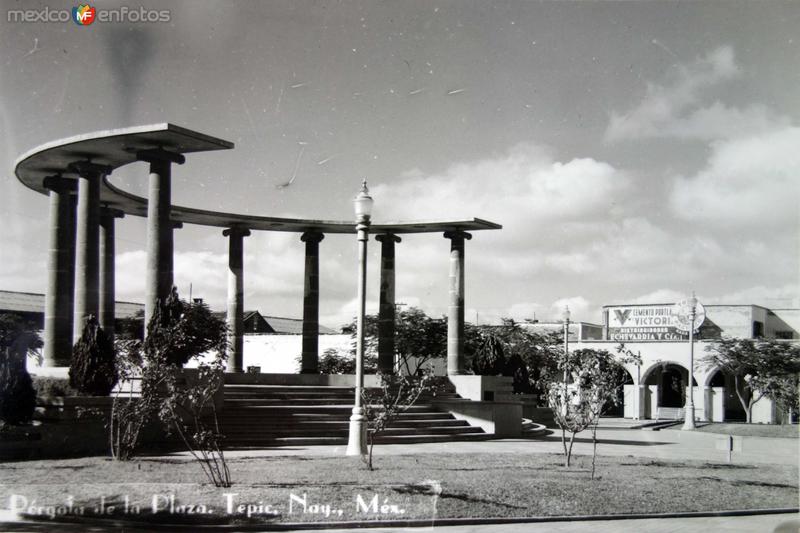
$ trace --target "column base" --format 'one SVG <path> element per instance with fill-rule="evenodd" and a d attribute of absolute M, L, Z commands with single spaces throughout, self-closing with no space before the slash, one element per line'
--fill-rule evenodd
<path fill-rule="evenodd" d="M 349 428 L 349 438 L 346 453 L 347 456 L 359 456 L 367 454 L 367 441 L 366 437 L 367 423 L 366 417 L 363 414 L 363 408 L 359 407 L 353 407 Z"/>
<path fill-rule="evenodd" d="M 685 420 L 683 425 L 682 430 L 696 430 L 695 417 L 695 410 L 693 405 L 686 408 L 685 415 Z"/>

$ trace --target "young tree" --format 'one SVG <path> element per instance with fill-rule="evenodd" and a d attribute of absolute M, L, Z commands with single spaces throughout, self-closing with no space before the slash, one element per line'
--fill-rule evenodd
<path fill-rule="evenodd" d="M 706 348 L 708 354 L 700 360 L 709 369 L 716 369 L 733 376 L 735 392 L 746 414 L 746 423 L 752 423 L 752 407 L 764 397 L 770 398 L 783 408 L 787 410 L 797 407 L 797 379 L 800 372 L 800 345 L 767 339 L 744 339 L 732 338 L 718 340 Z"/>
<path fill-rule="evenodd" d="M 592 429 L 593 450 L 591 475 L 594 479 L 597 443 L 596 434 L 600 416 L 610 407 L 618 404 L 619 400 L 617 389 L 624 384 L 626 376 L 624 364 L 628 362 L 637 362 L 638 356 L 615 356 L 604 350 L 580 349 L 572 352 L 566 357 L 562 354 L 558 361 L 556 372 L 551 374 L 548 398 L 556 423 L 561 428 L 561 437 L 565 458 L 565 466 L 569 468 L 575 436 L 586 429 Z M 565 368 L 573 382 L 564 383 L 562 378 Z M 569 443 L 566 438 L 566 432 L 570 433 Z"/>
<path fill-rule="evenodd" d="M 111 434 L 113 455 L 119 459 L 131 458 L 138 443 L 140 431 L 152 420 L 158 420 L 168 432 L 176 432 L 211 481 L 217 486 L 230 487 L 230 475 L 223 453 L 214 397 L 223 381 L 227 328 L 223 320 L 214 316 L 204 304 L 181 302 L 174 287 L 169 297 L 159 304 L 148 325 L 148 334 L 145 341 L 127 340 L 120 351 L 126 364 L 123 371 L 126 376 L 141 375 L 141 393 L 139 398 L 132 398 L 132 392 L 126 400 L 115 399 Z M 186 362 L 207 356 L 210 351 L 213 361 L 199 364 L 197 378 L 192 382 L 186 381 L 181 369 Z"/>
<path fill-rule="evenodd" d="M 36 355 L 43 344 L 34 324 L 15 314 L 8 313 L 0 315 L 0 420 L 9 425 L 26 424 L 32 420 L 36 405 L 36 395 L 31 378 L 26 369 L 26 359 L 29 355 Z"/>
<path fill-rule="evenodd" d="M 424 373 L 420 376 L 402 376 L 380 373 L 381 389 L 378 391 L 363 389 L 362 394 L 364 412 L 367 422 L 367 434 L 368 454 L 365 460 L 367 467 L 370 471 L 374 470 L 373 463 L 373 450 L 376 438 L 392 424 L 401 414 L 405 412 L 417 402 L 422 395 L 435 391 L 438 387 L 437 381 L 429 373 Z"/>

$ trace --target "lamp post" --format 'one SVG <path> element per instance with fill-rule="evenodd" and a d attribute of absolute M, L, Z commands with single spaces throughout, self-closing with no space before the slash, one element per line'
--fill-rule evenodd
<path fill-rule="evenodd" d="M 567 392 L 569 373 L 568 369 L 569 355 L 568 346 L 569 348 L 569 326 L 571 313 L 568 306 L 565 306 L 562 316 L 564 324 L 564 352 L 565 354 L 563 382 L 564 380 L 565 408 L 566 406 L 567 396 Z"/>
<path fill-rule="evenodd" d="M 692 430 L 696 429 L 695 422 L 695 411 L 693 397 L 693 383 L 694 351 L 693 342 L 694 344 L 693 334 L 696 317 L 698 300 L 693 292 L 691 297 L 688 302 L 690 307 L 689 312 L 689 343 L 690 347 L 688 387 L 689 392 L 684 424 L 682 430 Z"/>
<path fill-rule="evenodd" d="M 373 200 L 368 191 L 366 180 L 364 178 L 361 190 L 354 199 L 354 206 L 358 244 L 358 286 L 357 290 L 358 304 L 356 346 L 356 361 L 355 394 L 354 405 L 350 419 L 348 444 L 346 452 L 347 456 L 362 455 L 366 453 L 366 421 L 363 413 L 362 396 L 364 379 L 363 370 L 366 275 L 367 247 L 368 233 Z"/>

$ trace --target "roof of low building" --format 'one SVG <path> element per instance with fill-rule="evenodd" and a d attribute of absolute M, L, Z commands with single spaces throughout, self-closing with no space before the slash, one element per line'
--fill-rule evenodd
<path fill-rule="evenodd" d="M 44 313 L 45 307 L 45 294 L 13 291 L 0 290 L 0 311 L 8 311 L 30 313 Z M 117 318 L 128 318 L 136 316 L 137 313 L 144 310 L 144 304 L 129 302 L 117 301 L 115 305 L 115 314 Z"/>

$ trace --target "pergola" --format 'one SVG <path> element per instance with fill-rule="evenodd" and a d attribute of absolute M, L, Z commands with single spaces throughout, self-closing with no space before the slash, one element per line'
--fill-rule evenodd
<path fill-rule="evenodd" d="M 305 281 L 301 372 L 317 373 L 319 321 L 319 244 L 326 233 L 355 234 L 355 222 L 254 216 L 171 205 L 171 165 L 183 163 L 185 154 L 234 148 L 233 143 L 170 124 L 159 124 L 89 133 L 47 143 L 24 154 L 15 162 L 15 174 L 25 186 L 50 197 L 50 230 L 44 340 L 45 366 L 68 366 L 73 343 L 80 335 L 87 316 L 97 316 L 102 328 L 113 336 L 115 291 L 115 219 L 129 215 L 147 217 L 147 245 L 145 323 L 149 321 L 158 303 L 170 293 L 173 283 L 173 230 L 187 224 L 221 227 L 229 242 L 228 300 L 227 318 L 229 330 L 228 371 L 242 372 L 243 331 L 243 239 L 254 231 L 298 232 L 305 245 Z M 456 375 L 464 372 L 463 341 L 464 319 L 464 242 L 472 237 L 469 231 L 499 229 L 503 226 L 477 218 L 457 221 L 404 222 L 373 224 L 370 229 L 382 246 L 379 317 L 379 369 L 390 373 L 393 369 L 395 304 L 394 299 L 394 268 L 395 246 L 402 234 L 442 232 L 450 241 L 450 287 L 448 313 L 448 374 Z M 134 162 L 149 163 L 148 199 L 112 186 L 106 179 L 115 169 Z"/>

